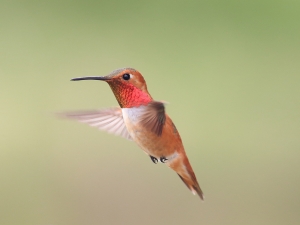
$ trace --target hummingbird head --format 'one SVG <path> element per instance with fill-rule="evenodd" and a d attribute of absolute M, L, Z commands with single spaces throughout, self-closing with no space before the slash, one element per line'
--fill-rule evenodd
<path fill-rule="evenodd" d="M 132 68 L 122 68 L 112 72 L 106 76 L 94 77 L 86 77 L 74 78 L 70 81 L 87 80 L 98 80 L 105 81 L 109 84 L 121 108 L 126 108 L 137 107 L 141 105 L 146 105 L 153 100 L 148 92 L 146 83 L 142 75 L 136 70 Z"/>

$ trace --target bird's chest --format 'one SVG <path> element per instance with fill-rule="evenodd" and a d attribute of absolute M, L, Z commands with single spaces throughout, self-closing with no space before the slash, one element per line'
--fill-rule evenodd
<path fill-rule="evenodd" d="M 145 108 L 145 106 L 139 106 L 141 107 L 126 108 L 122 108 L 123 118 L 128 131 L 132 139 L 144 150 L 149 153 L 153 151 L 154 149 L 159 150 L 160 146 L 159 144 L 159 140 L 160 138 L 149 129 L 148 129 L 140 123 L 141 117 L 141 116 L 144 112 Z"/>

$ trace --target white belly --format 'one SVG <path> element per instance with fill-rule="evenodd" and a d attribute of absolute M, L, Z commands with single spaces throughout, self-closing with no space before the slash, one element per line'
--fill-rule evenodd
<path fill-rule="evenodd" d="M 141 131 L 141 127 L 139 126 L 140 116 L 143 112 L 145 110 L 145 106 L 139 106 L 141 107 L 126 108 L 122 108 L 122 111 L 124 122 L 127 128 L 129 133 L 131 136 L 134 141 L 136 137 Z"/>
<path fill-rule="evenodd" d="M 131 137 L 146 153 L 150 154 L 150 150 L 146 143 L 152 142 L 147 134 L 148 133 L 144 127 L 139 124 L 140 119 L 140 115 L 143 114 L 144 109 L 145 111 L 145 106 L 139 106 L 141 107 L 126 108 L 122 108 L 122 111 L 124 122 Z"/>

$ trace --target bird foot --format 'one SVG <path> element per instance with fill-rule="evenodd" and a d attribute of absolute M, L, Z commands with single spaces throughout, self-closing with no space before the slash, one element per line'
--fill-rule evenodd
<path fill-rule="evenodd" d="M 156 164 L 157 164 L 158 160 L 158 159 L 150 155 L 150 157 L 153 163 Z"/>
<path fill-rule="evenodd" d="M 160 157 L 160 161 L 163 163 L 165 163 L 168 159 L 165 157 Z"/>

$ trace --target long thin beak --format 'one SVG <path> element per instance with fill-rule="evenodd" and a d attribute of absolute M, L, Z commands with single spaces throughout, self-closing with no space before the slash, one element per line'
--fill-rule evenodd
<path fill-rule="evenodd" d="M 75 81 L 86 80 L 98 80 L 105 81 L 110 80 L 110 78 L 103 76 L 105 77 L 97 76 L 99 77 L 93 76 L 95 77 L 80 77 L 71 79 L 71 81 Z"/>

